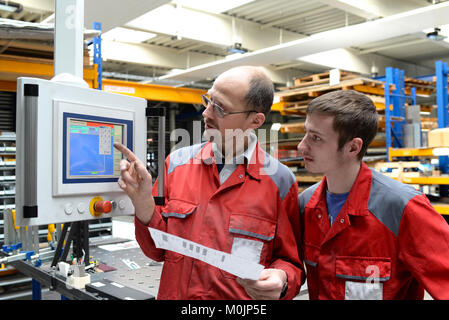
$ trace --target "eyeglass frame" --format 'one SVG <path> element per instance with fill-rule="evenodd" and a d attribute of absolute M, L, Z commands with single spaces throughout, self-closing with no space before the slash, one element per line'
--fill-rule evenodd
<path fill-rule="evenodd" d="M 204 94 L 202 95 L 201 96 L 202 100 L 202 104 L 206 109 L 209 104 L 211 104 L 214 108 L 214 110 L 219 118 L 223 118 L 228 115 L 234 114 L 249 113 L 254 112 L 258 113 L 260 111 L 254 110 L 256 109 L 251 110 L 235 112 L 225 112 L 223 108 L 219 105 L 214 102 Z"/>

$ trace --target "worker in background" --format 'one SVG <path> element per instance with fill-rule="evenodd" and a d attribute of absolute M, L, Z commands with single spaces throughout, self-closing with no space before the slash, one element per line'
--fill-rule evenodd
<path fill-rule="evenodd" d="M 424 299 L 424 288 L 434 299 L 449 299 L 449 227 L 445 220 L 434 210 L 425 195 L 410 186 L 398 182 L 367 167 L 362 160 L 370 143 L 376 135 L 378 124 L 376 109 L 369 97 L 355 91 L 349 90 L 328 93 L 316 98 L 308 105 L 305 126 L 306 134 L 297 147 L 304 160 L 305 167 L 309 172 L 325 174 L 323 180 L 299 194 L 300 219 L 304 230 L 302 246 L 307 273 L 307 280 L 310 299 Z"/>
<path fill-rule="evenodd" d="M 130 161 L 122 160 L 119 184 L 133 202 L 135 209 L 135 228 L 136 238 L 144 253 L 152 259 L 164 262 L 157 299 L 291 299 L 296 296 L 305 277 L 297 246 L 300 242 L 299 223 L 296 179 L 290 170 L 261 149 L 254 131 L 263 124 L 273 102 L 273 83 L 259 67 L 238 67 L 229 70 L 218 76 L 209 92 L 203 96 L 205 131 L 204 136 L 208 142 L 178 149 L 166 158 L 164 184 L 165 206 L 155 206 L 151 192 L 157 196 L 158 179 L 152 187 L 152 178 L 142 163 L 122 145 L 115 145 Z M 258 281 L 239 278 L 203 262 L 171 251 L 156 248 L 147 227 L 155 228 L 217 250 L 242 256 L 265 266 Z"/>

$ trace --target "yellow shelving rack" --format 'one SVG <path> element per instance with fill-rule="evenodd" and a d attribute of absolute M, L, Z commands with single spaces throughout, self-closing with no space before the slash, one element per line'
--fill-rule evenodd
<path fill-rule="evenodd" d="M 434 152 L 435 148 L 389 148 L 389 160 L 392 161 L 392 158 L 397 157 L 437 157 Z M 407 184 L 428 185 L 449 185 L 449 176 L 428 176 L 426 177 L 402 177 L 400 181 Z M 432 205 L 437 212 L 443 215 L 449 215 L 449 204 L 441 203 L 432 203 Z"/>

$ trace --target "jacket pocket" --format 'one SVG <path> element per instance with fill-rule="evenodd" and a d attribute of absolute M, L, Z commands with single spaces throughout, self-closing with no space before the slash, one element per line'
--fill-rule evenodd
<path fill-rule="evenodd" d="M 256 216 L 249 215 L 237 213 L 232 213 L 230 217 L 229 232 L 237 235 L 241 235 L 266 241 L 270 241 L 274 239 L 276 228 L 276 223 L 273 221 L 260 218 Z"/>
<path fill-rule="evenodd" d="M 231 213 L 228 231 L 233 236 L 232 243 L 231 254 L 238 256 L 250 261 L 262 264 L 265 264 L 269 251 L 272 246 L 271 241 L 274 239 L 276 230 L 276 224 L 274 221 L 268 220 L 252 215 L 240 213 Z M 221 271 L 223 275 L 228 278 L 234 278 L 236 277 L 222 270 Z"/>
<path fill-rule="evenodd" d="M 171 199 L 162 209 L 161 215 L 165 218 L 175 218 L 184 219 L 189 216 L 195 212 L 197 208 L 197 204 L 196 204 L 182 200 L 175 199 Z"/>
<path fill-rule="evenodd" d="M 391 278 L 391 259 L 387 257 L 359 257 L 337 256 L 336 259 L 336 277 L 345 281 L 345 300 L 383 300 L 383 283 Z"/>
<path fill-rule="evenodd" d="M 187 201 L 176 199 L 170 199 L 168 203 L 162 208 L 161 215 L 166 219 L 167 225 L 167 232 L 176 236 L 180 237 L 185 238 L 185 231 L 187 228 L 188 219 L 197 209 L 198 205 Z M 166 249 L 165 254 L 165 262 L 177 262 L 183 258 L 183 255 L 177 253 Z"/>

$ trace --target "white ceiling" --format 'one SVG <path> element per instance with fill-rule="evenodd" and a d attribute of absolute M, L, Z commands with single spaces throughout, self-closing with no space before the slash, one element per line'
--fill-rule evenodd
<path fill-rule="evenodd" d="M 257 0 L 218 14 L 208 12 L 209 5 L 204 5 L 204 9 L 188 7 L 182 0 L 171 1 L 165 0 L 152 1 L 134 0 L 123 1 L 115 0 L 85 0 L 85 27 L 91 29 L 93 21 L 101 22 L 104 32 L 120 27 L 153 33 L 157 36 L 139 44 L 113 41 L 103 41 L 104 73 L 107 77 L 127 78 L 134 81 L 155 82 L 162 79 L 190 86 L 205 86 L 221 71 L 231 66 L 242 64 L 264 65 L 276 83 L 286 84 L 295 77 L 317 72 L 323 72 L 335 67 L 368 74 L 374 64 L 382 75 L 385 66 L 394 66 L 405 70 L 406 75 L 413 76 L 433 73 L 436 60 L 449 61 L 449 42 L 429 40 L 422 30 L 449 24 L 449 1 L 421 0 Z M 0 17 L 34 22 L 49 21 L 54 10 L 54 0 L 14 0 L 24 6 L 23 12 L 16 14 L 0 13 Z M 249 51 L 245 54 L 233 54 L 227 51 L 237 42 Z M 2 43 L 0 38 L 0 53 L 2 48 Z"/>

